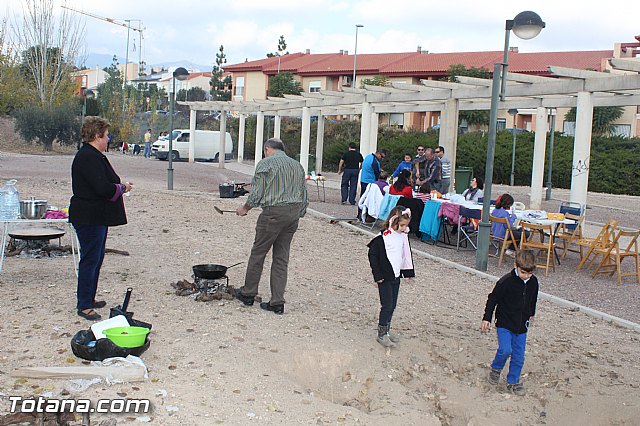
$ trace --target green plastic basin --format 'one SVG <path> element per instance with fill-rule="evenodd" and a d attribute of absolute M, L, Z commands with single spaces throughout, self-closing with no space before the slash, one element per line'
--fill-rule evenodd
<path fill-rule="evenodd" d="M 142 327 L 128 326 L 126 327 L 116 327 L 107 329 L 103 331 L 104 335 L 116 345 L 125 348 L 133 348 L 143 346 L 147 335 L 150 331 L 148 328 Z"/>

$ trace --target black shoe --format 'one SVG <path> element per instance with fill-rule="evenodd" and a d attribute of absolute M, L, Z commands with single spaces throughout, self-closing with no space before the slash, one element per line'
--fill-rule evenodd
<path fill-rule="evenodd" d="M 93 308 L 102 308 L 106 306 L 106 301 L 94 301 L 93 306 Z"/>
<path fill-rule="evenodd" d="M 96 313 L 93 309 L 89 309 L 88 312 L 83 312 L 83 310 L 77 310 L 77 314 L 82 317 L 88 320 L 93 321 L 98 320 L 102 318 L 100 314 Z"/>
<path fill-rule="evenodd" d="M 274 312 L 276 314 L 282 315 L 284 312 L 284 304 L 275 305 L 271 305 L 270 302 L 260 302 L 260 307 L 265 310 Z"/>
<path fill-rule="evenodd" d="M 234 292 L 236 299 L 237 299 L 247 306 L 252 306 L 254 303 L 254 297 L 252 296 L 247 296 L 243 295 L 240 289 L 236 288 Z"/>

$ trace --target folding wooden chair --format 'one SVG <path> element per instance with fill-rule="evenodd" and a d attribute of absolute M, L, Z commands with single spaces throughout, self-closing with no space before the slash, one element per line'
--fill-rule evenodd
<path fill-rule="evenodd" d="M 562 258 L 566 257 L 567 252 L 570 251 L 576 253 L 580 253 L 580 250 L 571 250 L 571 245 L 576 243 L 578 240 L 583 238 L 582 230 L 585 217 L 585 215 L 579 216 L 569 213 L 565 213 L 565 218 L 575 221 L 576 223 L 572 225 L 561 224 L 556 233 L 554 238 L 561 241 L 563 245 L 563 251 Z"/>
<path fill-rule="evenodd" d="M 617 220 L 609 220 L 602 228 L 599 233 L 595 238 L 579 238 L 576 242 L 580 249 L 581 261 L 575 271 L 579 271 L 589 259 L 591 255 L 594 255 L 594 260 L 593 258 L 589 266 L 590 266 L 598 255 L 599 254 L 593 252 L 597 248 L 604 249 L 608 249 L 612 244 L 613 235 L 619 223 Z M 583 249 L 587 248 L 586 254 L 583 254 Z"/>
<path fill-rule="evenodd" d="M 477 249 L 477 239 L 478 233 L 477 224 L 481 218 L 482 210 L 476 209 L 469 209 L 462 206 L 460 208 L 460 214 L 458 220 L 458 224 L 456 240 L 456 249 L 459 250 L 462 242 L 466 248 L 469 243 L 475 251 Z M 474 244 L 473 238 L 475 237 L 476 241 Z"/>
<path fill-rule="evenodd" d="M 516 253 L 517 253 L 518 249 L 518 243 L 515 239 L 509 222 L 507 218 L 498 218 L 490 215 L 490 221 L 492 225 L 493 223 L 502 224 L 505 228 L 505 237 L 503 238 L 496 236 L 492 234 L 490 236 L 491 240 L 498 244 L 499 258 L 498 262 L 498 266 L 501 266 L 503 260 L 504 254 L 508 246 L 512 244 Z"/>
<path fill-rule="evenodd" d="M 532 249 L 536 254 L 536 267 L 545 268 L 545 277 L 551 267 L 555 273 L 555 258 L 554 254 L 555 244 L 553 237 L 552 225 L 541 225 L 525 222 L 520 222 L 522 230 L 520 245 L 520 250 Z M 544 240 L 546 231 L 549 237 L 546 243 Z M 534 239 L 537 234 L 539 238 L 539 242 Z M 539 261 L 544 259 L 544 263 Z"/>
<path fill-rule="evenodd" d="M 617 272 L 617 283 L 622 285 L 622 278 L 626 276 L 634 276 L 640 285 L 640 267 L 638 245 L 637 239 L 640 235 L 640 231 L 636 230 L 632 231 L 627 231 L 619 230 L 614 238 L 612 246 L 605 251 L 599 248 L 594 249 L 594 251 L 601 252 L 604 257 L 591 275 L 594 277 L 599 274 L 609 274 L 610 276 Z M 631 257 L 635 259 L 635 272 L 622 274 L 621 269 L 621 262 L 627 257 Z M 625 249 L 620 249 L 621 238 L 631 238 Z"/>

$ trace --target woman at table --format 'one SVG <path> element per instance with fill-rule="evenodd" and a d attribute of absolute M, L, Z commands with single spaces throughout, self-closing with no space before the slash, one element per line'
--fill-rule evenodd
<path fill-rule="evenodd" d="M 120 179 L 103 153 L 107 146 L 110 122 L 102 118 L 91 116 L 85 119 L 81 129 L 83 145 L 74 157 L 71 170 L 73 195 L 69 207 L 69 222 L 73 225 L 80 244 L 80 257 L 77 287 L 77 314 L 88 320 L 97 320 L 102 317 L 94 310 L 106 306 L 106 301 L 95 301 L 99 275 L 104 256 L 108 227 L 122 225 L 127 223 L 122 195 L 132 189 L 131 182 L 121 183 Z"/>
<path fill-rule="evenodd" d="M 490 215 L 497 218 L 507 218 L 516 242 L 520 241 L 522 229 L 514 226 L 516 219 L 516 215 L 510 213 L 510 210 L 513 205 L 514 201 L 513 197 L 510 195 L 505 193 L 498 198 L 495 205 L 495 208 Z M 498 239 L 504 240 L 507 230 L 504 224 L 494 222 L 491 226 L 491 235 Z M 510 255 L 514 253 L 509 253 L 509 249 L 506 253 Z M 510 250 L 513 247 L 509 247 Z"/>
<path fill-rule="evenodd" d="M 465 190 L 462 194 L 463 197 L 465 197 L 465 200 L 477 203 L 479 202 L 479 198 L 483 197 L 483 182 L 482 178 L 478 177 L 474 177 L 471 182 L 470 187 Z"/>
<path fill-rule="evenodd" d="M 413 198 L 413 194 L 411 182 L 411 172 L 408 169 L 402 170 L 398 176 L 398 178 L 394 184 L 390 186 L 389 191 L 390 195 L 398 195 L 403 196 L 407 198 Z"/>

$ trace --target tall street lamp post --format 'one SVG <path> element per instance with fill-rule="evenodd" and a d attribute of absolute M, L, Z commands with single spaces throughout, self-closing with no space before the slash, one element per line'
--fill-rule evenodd
<path fill-rule="evenodd" d="M 365 26 L 361 24 L 357 24 L 355 25 L 356 29 L 355 36 L 354 58 L 353 72 L 352 81 L 352 88 L 355 88 L 356 70 L 357 47 L 358 33 L 358 29 L 363 27 Z"/>
<path fill-rule="evenodd" d="M 173 147 L 172 143 L 173 139 L 173 118 L 174 114 L 175 92 L 175 83 L 176 79 L 183 81 L 187 79 L 189 75 L 188 71 L 184 67 L 179 67 L 173 72 L 172 79 L 172 88 L 169 101 L 170 105 L 169 132 L 168 171 L 168 190 L 173 190 Z"/>
<path fill-rule="evenodd" d="M 83 104 L 81 116 L 81 129 L 84 122 L 84 119 L 86 115 L 86 111 L 87 99 L 91 99 L 95 98 L 95 94 L 92 90 L 88 89 L 82 89 L 83 91 Z M 80 141 L 77 146 L 79 150 L 80 149 L 81 143 Z M 82 138 L 81 134 L 79 138 Z"/>
<path fill-rule="evenodd" d="M 505 101 L 506 77 L 508 63 L 509 35 L 512 30 L 517 37 L 526 40 L 536 37 L 545 26 L 539 15 L 531 11 L 520 12 L 513 20 L 507 20 L 505 28 L 505 39 L 503 63 L 495 63 L 492 80 L 492 93 L 485 173 L 484 194 L 482 218 L 479 227 L 475 269 L 486 272 L 488 264 L 488 253 L 490 242 L 490 207 L 495 148 L 496 140 L 498 105 L 499 101 Z"/>
<path fill-rule="evenodd" d="M 554 144 L 555 123 L 556 117 L 555 110 L 551 108 L 551 114 L 550 137 L 548 155 L 548 171 L 547 186 L 545 200 L 549 201 L 552 197 L 552 167 Z"/>
<path fill-rule="evenodd" d="M 512 131 L 513 135 L 512 150 L 511 168 L 510 179 L 510 186 L 514 186 L 515 161 L 516 141 L 516 122 L 517 118 L 518 110 L 514 108 L 515 109 L 508 109 L 508 113 L 513 116 L 513 127 Z"/>

